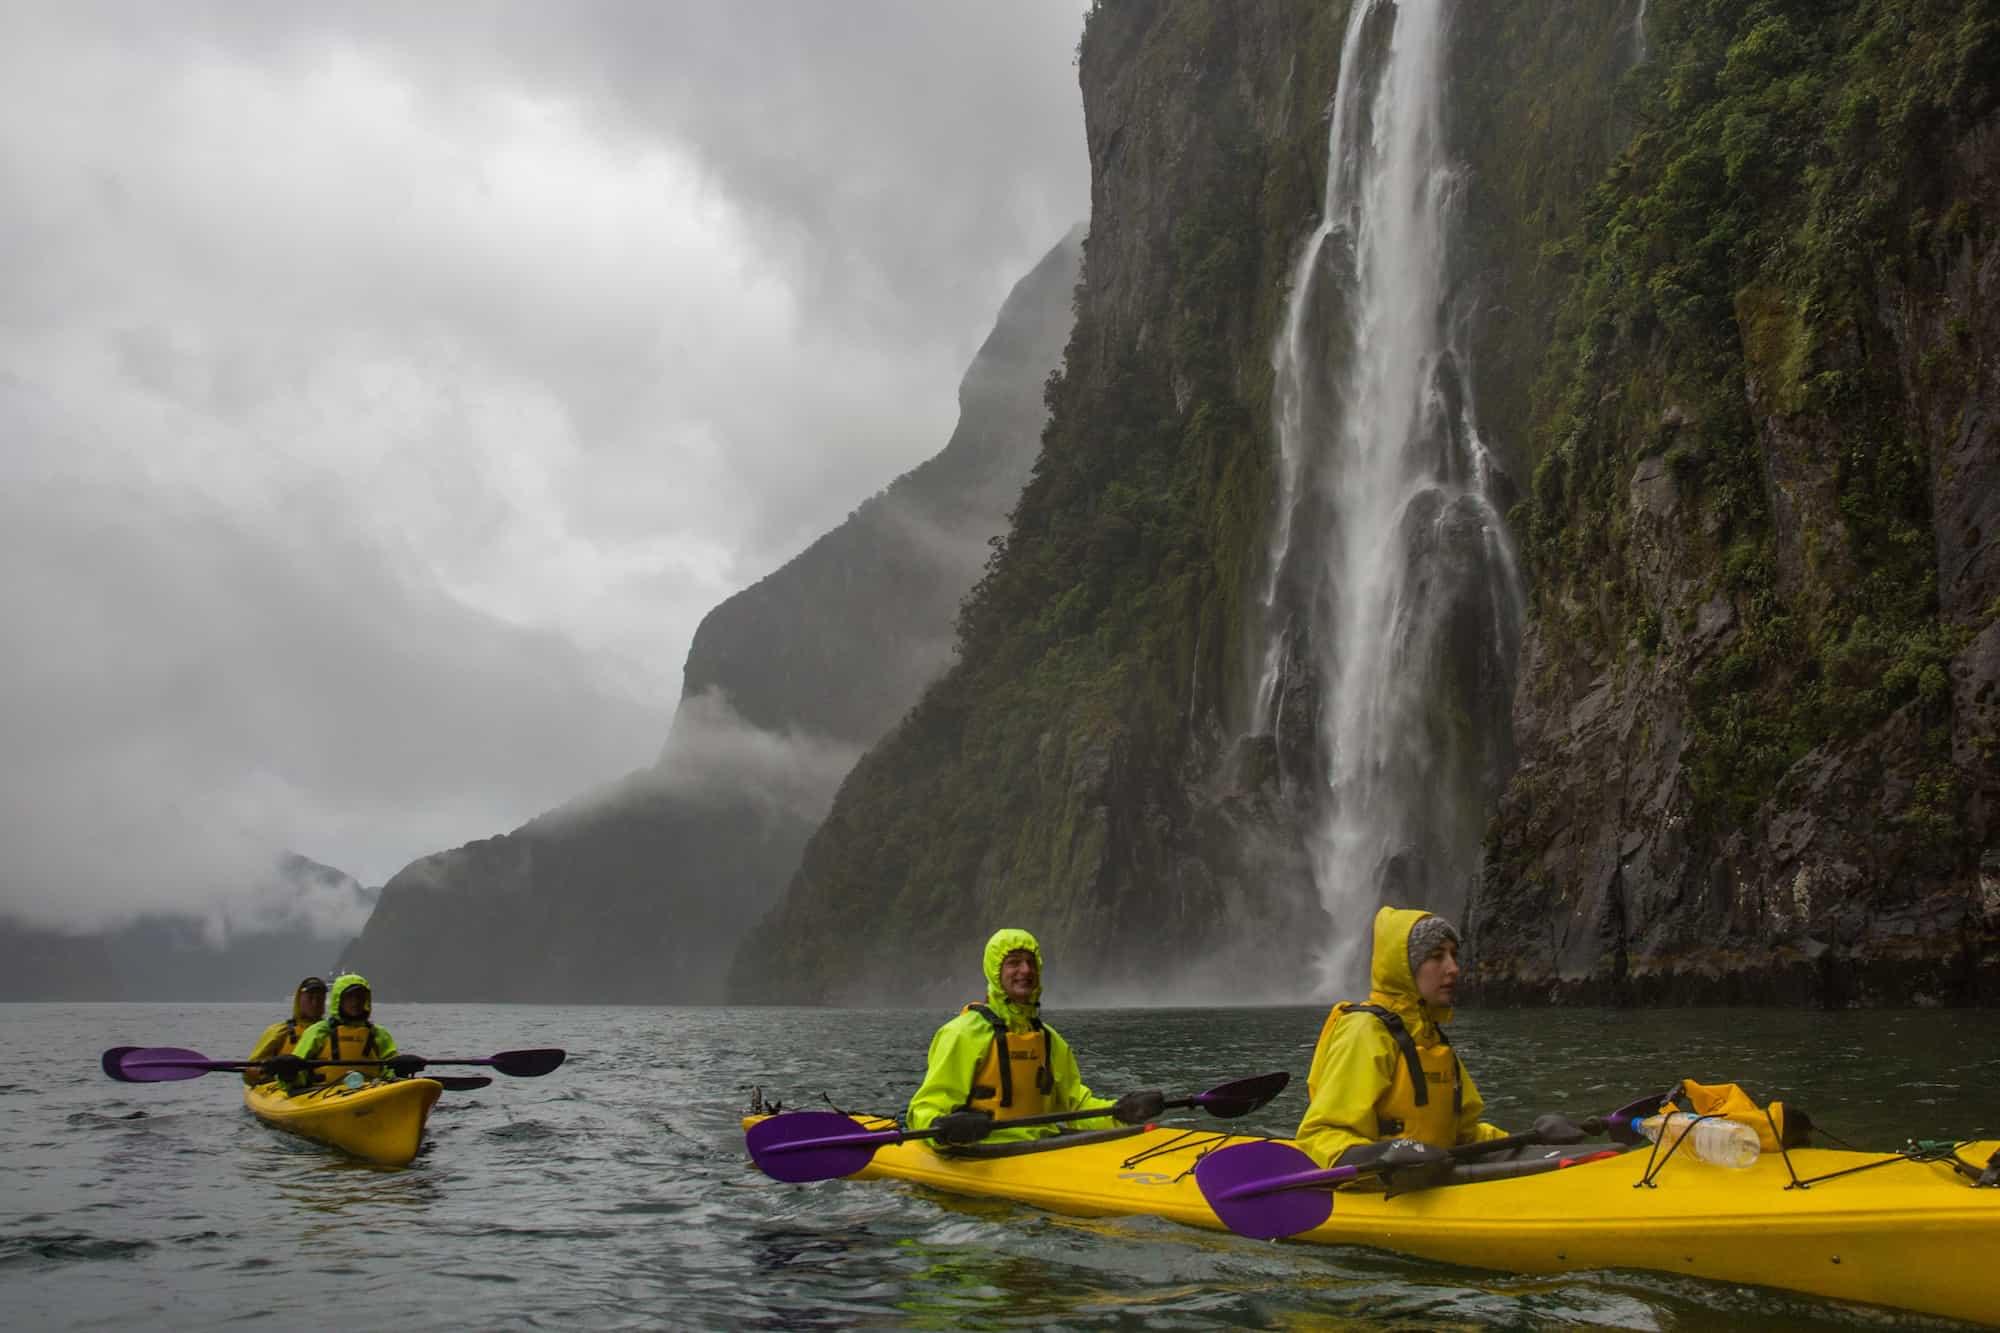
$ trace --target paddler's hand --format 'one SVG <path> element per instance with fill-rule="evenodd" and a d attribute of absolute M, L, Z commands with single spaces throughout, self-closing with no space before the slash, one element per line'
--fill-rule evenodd
<path fill-rule="evenodd" d="M 267 1078 L 288 1082 L 294 1082 L 306 1073 L 306 1062 L 300 1057 L 287 1053 L 272 1057 L 263 1063 L 262 1068 Z"/>
<path fill-rule="evenodd" d="M 1123 1124 L 1136 1125 L 1148 1123 L 1162 1114 L 1165 1108 L 1165 1097 L 1161 1090 L 1146 1090 L 1129 1093 L 1120 1097 L 1110 1109 L 1111 1116 Z"/>
<path fill-rule="evenodd" d="M 383 1062 L 385 1071 L 397 1077 L 414 1077 L 426 1067 L 427 1062 L 420 1057 L 412 1054 L 399 1054 Z"/>
<path fill-rule="evenodd" d="M 1415 1140 L 1400 1138 L 1352 1146 L 1337 1157 L 1332 1166 L 1355 1166 L 1365 1173 L 1397 1174 L 1397 1181 L 1427 1181 L 1440 1178 L 1451 1170 L 1452 1160 L 1446 1150 Z"/>
<path fill-rule="evenodd" d="M 933 1125 L 938 1140 L 948 1145 L 963 1146 L 978 1142 L 992 1130 L 994 1123 L 993 1115 L 986 1111 L 963 1110 L 949 1113 L 937 1119 Z"/>
<path fill-rule="evenodd" d="M 1535 1119 L 1532 1129 L 1537 1142 L 1550 1145 L 1568 1145 L 1581 1142 L 1585 1136 L 1585 1130 L 1560 1113 L 1544 1113 Z"/>

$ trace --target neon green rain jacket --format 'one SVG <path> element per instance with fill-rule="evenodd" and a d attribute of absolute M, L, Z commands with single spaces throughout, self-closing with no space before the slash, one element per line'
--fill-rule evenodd
<path fill-rule="evenodd" d="M 370 1008 L 364 1015 L 364 1020 L 372 1017 L 372 990 L 363 976 L 350 973 L 336 978 L 331 985 L 327 1000 L 326 1017 L 306 1029 L 292 1048 L 292 1053 L 303 1059 L 318 1059 L 332 1045 L 333 1027 L 339 1020 L 341 998 L 348 989 L 358 986 L 370 989 Z M 371 1023 L 373 1035 L 368 1044 L 367 1059 L 389 1059 L 397 1054 L 397 1046 L 388 1029 Z M 336 1082 L 343 1072 L 337 1068 L 307 1070 L 307 1082 Z M 362 1071 L 368 1078 L 389 1077 L 387 1071 L 371 1068 Z M 347 1050 L 348 1058 L 362 1058 Z M 341 1025 L 352 1029 L 359 1025 L 347 1023 Z"/>
<path fill-rule="evenodd" d="M 926 1128 L 943 1115 L 967 1104 L 975 1073 L 995 1038 L 993 1028 L 978 1013 L 962 1012 L 937 1030 L 930 1044 L 926 1077 L 909 1104 L 906 1122 L 911 1129 Z M 983 959 L 987 990 L 985 1003 L 1016 1032 L 1030 1032 L 1042 998 L 1039 985 L 1028 1006 L 1017 1005 L 1007 998 L 1000 981 L 1000 965 L 1008 953 L 1021 948 L 1034 952 L 1039 978 L 1042 956 L 1036 937 L 1020 929 L 1001 929 L 986 943 Z M 1050 1038 L 1050 1070 L 1055 1086 L 1048 1098 L 1051 1111 L 1109 1107 L 1112 1102 L 1096 1097 L 1082 1082 L 1075 1058 L 1064 1038 L 1045 1026 Z M 982 1142 L 1016 1141 L 1056 1134 L 1059 1125 L 995 1129 Z M 1105 1118 L 1072 1122 L 1070 1128 L 1104 1128 L 1116 1122 Z"/>
<path fill-rule="evenodd" d="M 1403 1056 L 1388 1028 L 1376 1018 L 1364 1013 L 1330 1018 L 1322 1030 L 1309 1073 L 1310 1103 L 1296 1134 L 1297 1145 L 1323 1166 L 1331 1163 L 1350 1147 L 1383 1139 L 1377 1110 L 1389 1093 Z M 1436 1044 L 1453 1011 L 1429 1006 L 1421 999 L 1408 959 L 1409 934 L 1418 921 L 1431 913 L 1384 907 L 1375 915 L 1369 1002 L 1399 1015 L 1419 1048 Z M 1505 1137 L 1505 1131 L 1479 1120 L 1485 1104 L 1468 1070 L 1464 1072 L 1455 1144 Z"/>
<path fill-rule="evenodd" d="M 291 1018 L 270 1025 L 259 1038 L 252 1051 L 246 1058 L 249 1062 L 261 1062 L 277 1055 L 290 1051 L 301 1033 L 309 1026 L 303 1015 L 304 988 L 302 984 L 294 993 Z M 245 1070 L 243 1076 L 245 1084 L 254 1084 L 263 1080 L 261 1070 Z"/>

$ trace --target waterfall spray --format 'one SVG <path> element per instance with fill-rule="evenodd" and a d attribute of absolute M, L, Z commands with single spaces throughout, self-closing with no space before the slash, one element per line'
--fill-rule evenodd
<path fill-rule="evenodd" d="M 1282 456 L 1262 604 L 1263 655 L 1252 710 L 1254 729 L 1286 743 L 1285 703 L 1307 681 L 1317 717 L 1312 736 L 1309 848 L 1319 896 L 1333 918 L 1333 938 L 1319 958 L 1321 989 L 1350 989 L 1365 977 L 1371 911 L 1382 900 L 1459 912 L 1478 861 L 1486 811 L 1511 763 L 1509 716 L 1522 610 L 1518 569 L 1494 496 L 1502 474 L 1477 428 L 1463 339 L 1467 319 L 1447 285 L 1462 179 L 1444 144 L 1442 105 L 1447 0 L 1357 0 L 1348 23 L 1333 110 L 1324 216 L 1299 259 L 1275 356 L 1274 416 Z"/>

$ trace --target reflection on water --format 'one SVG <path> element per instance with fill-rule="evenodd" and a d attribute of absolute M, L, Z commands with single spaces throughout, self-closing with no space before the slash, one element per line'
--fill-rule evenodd
<path fill-rule="evenodd" d="M 449 1006 L 384 1007 L 409 1049 L 441 1056 L 482 1056 L 504 1048 L 561 1044 L 572 1059 L 553 1075 L 444 1096 L 426 1149 L 407 1171 L 373 1169 L 261 1127 L 241 1109 L 239 1084 L 224 1076 L 140 1087 L 106 1081 L 95 1060 L 105 1045 L 174 1043 L 225 1056 L 246 1046 L 269 1018 L 260 1006 L 0 1006 L 0 1147 L 10 1175 L 0 1202 L 0 1324 L 10 1327 L 191 1327 L 324 1316 L 321 1281 L 341 1286 L 341 1323 L 507 1327 L 1121 1326 L 1399 1329 L 1574 1326 L 1655 1329 L 1908 1326 L 1875 1313 L 1757 1289 L 1622 1272 L 1528 1278 L 1462 1269 L 1355 1249 L 1263 1244 L 1143 1218 L 1078 1219 L 876 1181 L 778 1186 L 745 1163 L 737 1121 L 754 1085 L 790 1104 L 896 1109 L 918 1079 L 937 1013 Z M 1744 1081 L 1759 1095 L 1801 1105 L 1845 1140 L 1890 1147 L 1911 1136 L 2000 1136 L 2000 1054 L 1977 1036 L 1982 1015 L 1951 1012 L 1839 1013 L 1706 1010 L 1461 1013 L 1454 1037 L 1501 1125 L 1523 1125 L 1539 1110 L 1602 1111 L 1682 1077 Z M 1095 1089 L 1191 1091 L 1271 1068 L 1302 1074 L 1323 1011 L 1278 1009 L 1053 1012 Z M 1246 1127 L 1288 1132 L 1304 1107 L 1302 1079 Z"/>

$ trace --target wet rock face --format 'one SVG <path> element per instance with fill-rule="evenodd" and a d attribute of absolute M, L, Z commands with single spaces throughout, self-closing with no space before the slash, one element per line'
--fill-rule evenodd
<path fill-rule="evenodd" d="M 1773 587 L 1786 613 L 1810 626 L 1869 568 L 1856 561 L 1839 467 L 1856 431 L 1900 431 L 1927 454 L 1938 627 L 1953 651 L 1943 681 L 1858 735 L 1819 738 L 1772 784 L 1749 819 L 1699 827 L 1686 773 L 1691 680 L 1745 643 L 1744 615 L 1701 551 L 1701 526 L 1663 453 L 1637 460 L 1622 498 L 1631 539 L 1626 567 L 1658 614 L 1660 642 L 1650 655 L 1581 641 L 1547 611 L 1529 626 L 1514 721 L 1522 761 L 1496 812 L 1469 932 L 1470 987 L 1489 1002 L 1765 1002 L 1833 1005 L 1995 1003 L 2000 990 L 2000 531 L 2000 382 L 2000 253 L 1989 230 L 1968 238 L 1941 264 L 1881 275 L 1872 308 L 1854 322 L 1854 346 L 1825 349 L 1829 367 L 1885 366 L 1897 412 L 1889 421 L 1847 421 L 1801 409 L 1750 352 L 1743 380 L 1770 518 Z M 1984 123 L 1944 156 L 1943 198 L 1996 200 L 1996 122 Z"/>

